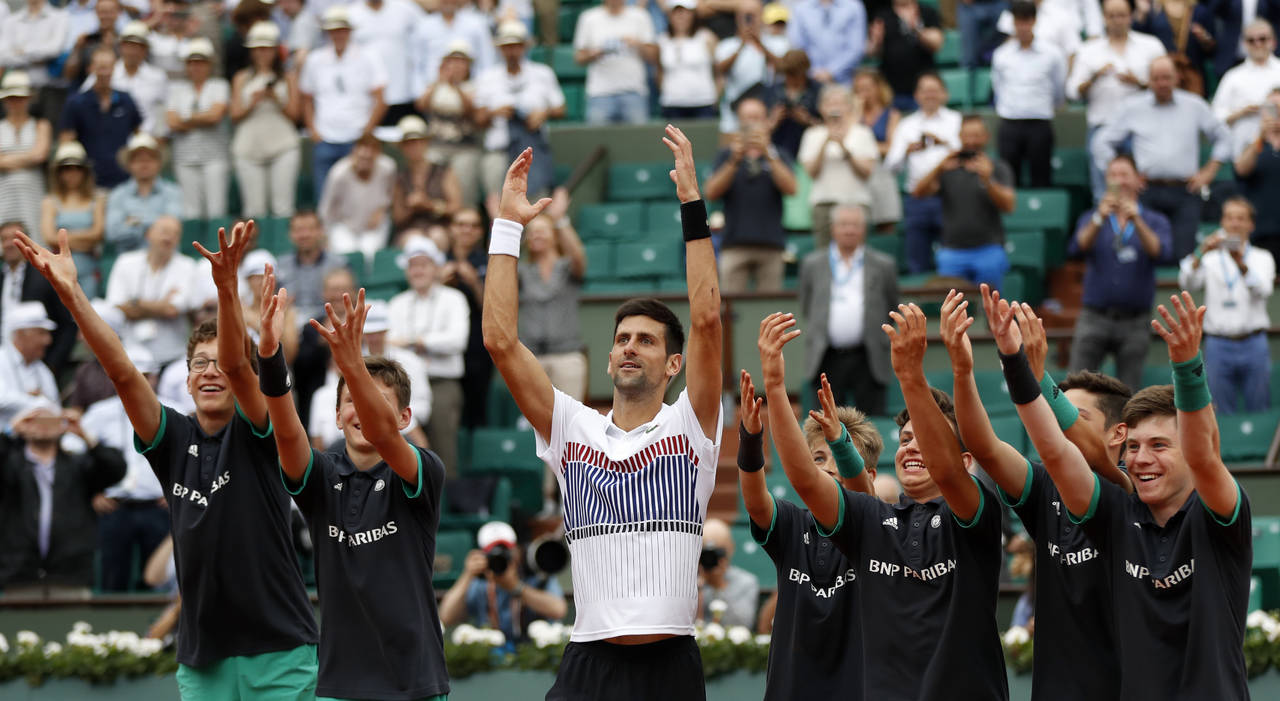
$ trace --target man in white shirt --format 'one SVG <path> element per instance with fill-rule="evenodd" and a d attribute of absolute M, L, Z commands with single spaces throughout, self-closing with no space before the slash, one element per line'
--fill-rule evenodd
<path fill-rule="evenodd" d="M 426 15 L 417 21 L 413 31 L 412 44 L 415 48 L 413 60 L 413 92 L 415 97 L 422 95 L 430 85 L 436 81 L 442 59 L 450 53 L 450 46 L 460 38 L 469 45 L 472 62 L 472 78 L 494 65 L 497 59 L 487 20 L 484 16 L 473 9 L 463 0 L 439 0 L 438 11 Z"/>
<path fill-rule="evenodd" d="M 182 222 L 175 217 L 162 216 L 153 223 L 146 233 L 146 248 L 121 255 L 113 266 L 106 294 L 107 300 L 121 309 L 127 320 L 124 342 L 147 346 L 157 363 L 166 364 L 185 356 L 189 328 L 186 317 L 188 290 L 195 278 L 196 264 L 191 258 L 176 253 L 182 235 Z"/>
<path fill-rule="evenodd" d="M 1077 7 L 1064 7 L 1064 2 L 1071 5 L 1077 0 L 1065 0 L 1061 2 L 1051 0 L 1037 1 L 1035 3 L 1037 11 L 1034 23 L 1034 33 L 1037 40 L 1051 45 L 1058 49 L 1064 58 L 1069 64 L 1081 47 L 1080 28 L 1081 23 Z M 997 22 L 996 29 L 1002 34 L 1013 38 L 1016 34 L 1014 19 L 1011 8 L 1002 12 Z M 1097 5 L 1097 0 L 1084 0 L 1084 4 Z"/>
<path fill-rule="evenodd" d="M 168 90 L 168 76 L 164 71 L 148 62 L 150 31 L 145 22 L 136 20 L 128 23 L 122 30 L 119 47 L 120 57 L 113 70 L 110 88 L 130 94 L 143 119 L 140 130 L 162 138 L 169 132 L 164 116 Z M 81 91 L 90 89 L 93 85 L 94 78 L 89 76 L 81 86 Z"/>
<path fill-rule="evenodd" d="M 457 433 L 460 423 L 463 398 L 461 379 L 464 373 L 463 355 L 470 337 L 470 311 L 465 297 L 460 291 L 438 282 L 439 268 L 445 264 L 445 257 L 433 241 L 424 237 L 408 239 L 403 253 L 397 261 L 404 270 L 410 289 L 393 297 L 388 304 L 390 321 L 387 342 L 390 346 L 410 350 L 426 364 L 431 394 L 430 420 L 425 427 L 431 447 L 441 459 L 451 477 L 457 477 Z"/>
<path fill-rule="evenodd" d="M 356 143 L 351 153 L 335 164 L 326 182 L 317 212 L 325 226 L 330 243 L 329 250 L 340 255 L 356 251 L 362 252 L 368 260 L 372 260 L 376 253 L 387 244 L 391 228 L 390 211 L 393 185 L 396 177 L 395 161 L 381 151 L 381 143 L 373 135 L 363 135 Z"/>
<path fill-rule="evenodd" d="M 52 372 L 42 360 L 45 351 L 52 342 L 52 332 L 56 327 L 40 302 L 31 301 L 18 303 L 8 311 L 3 330 L 3 340 L 0 344 L 0 429 L 6 428 L 17 414 L 43 400 L 58 403 L 58 389 Z"/>
<path fill-rule="evenodd" d="M 720 131 L 724 134 L 737 133 L 738 127 L 734 106 L 740 96 L 755 85 L 768 85 L 771 81 L 777 64 L 790 47 L 790 42 L 786 35 L 763 33 L 761 21 L 762 7 L 759 0 L 742 0 L 739 4 L 737 14 L 737 35 L 720 41 L 714 50 L 715 73 L 725 81 L 720 106 Z"/>
<path fill-rule="evenodd" d="M 1106 35 L 1085 42 L 1076 55 L 1066 87 L 1067 98 L 1086 101 L 1088 130 L 1087 143 L 1091 143 L 1094 135 L 1114 114 L 1124 99 L 1145 89 L 1148 79 L 1150 61 L 1167 53 L 1161 41 L 1153 36 L 1130 30 L 1132 12 L 1127 0 L 1106 0 L 1103 6 Z M 1090 158 L 1090 182 L 1095 202 L 1102 198 L 1106 184 L 1103 171 Z"/>
<path fill-rule="evenodd" d="M 1025 162 L 1031 188 L 1046 188 L 1051 186 L 1054 133 L 1052 121 L 1057 106 L 1064 101 L 1067 66 L 1061 51 L 1035 37 L 1036 5 L 1028 0 L 1015 0 L 1011 9 L 1014 19 L 1015 35 L 993 53 L 991 78 L 996 110 L 1001 119 L 997 141 L 1000 156 L 1012 169 L 1016 184 L 1020 183 Z"/>
<path fill-rule="evenodd" d="M 1232 156 L 1237 159 L 1257 136 L 1260 126 L 1260 109 L 1269 93 L 1280 86 L 1280 59 L 1273 55 L 1276 45 L 1275 35 L 1272 27 L 1266 20 L 1259 18 L 1250 22 L 1243 32 L 1248 57 L 1245 61 L 1226 72 L 1218 86 L 1213 98 L 1212 105 L 1215 115 L 1227 125 L 1231 133 Z"/>
<path fill-rule="evenodd" d="M 381 121 L 382 125 L 395 125 L 402 117 L 413 112 L 412 101 L 418 95 L 413 91 L 411 49 L 416 25 L 427 16 L 413 0 L 365 0 L 349 5 L 349 18 L 353 29 L 352 38 L 356 45 L 380 58 L 386 77 L 384 99 L 388 107 Z"/>
<path fill-rule="evenodd" d="M 1267 339 L 1270 324 L 1266 304 L 1273 291 L 1276 262 L 1268 250 L 1250 245 L 1249 238 L 1254 228 L 1255 209 L 1244 197 L 1232 197 L 1223 204 L 1221 229 L 1206 239 L 1194 253 L 1184 258 L 1180 263 L 1179 286 L 1191 290 L 1204 290 L 1203 302 L 1207 309 L 1204 319 L 1205 369 L 1216 413 L 1228 415 L 1239 411 L 1258 412 L 1270 408 L 1270 381 L 1271 363 Z"/>
<path fill-rule="evenodd" d="M 948 96 L 945 85 L 937 73 L 925 72 L 918 78 L 914 97 L 920 109 L 902 118 L 893 135 L 885 162 L 885 167 L 896 173 L 906 172 L 905 191 L 911 194 L 922 179 L 935 169 L 942 160 L 961 147 L 960 132 L 962 117 L 958 112 L 945 107 Z M 932 246 L 941 236 L 942 222 L 941 200 L 935 195 L 918 199 L 908 194 L 903 197 L 904 251 L 909 272 L 913 274 L 927 272 L 934 269 Z"/>
<path fill-rule="evenodd" d="M 585 90 L 587 101 L 585 118 L 588 124 L 604 124 L 617 123 L 638 124 L 646 122 L 649 114 L 648 91 L 645 63 L 657 61 L 657 48 L 652 20 L 642 7 L 625 5 L 625 0 L 603 0 L 602 5 L 587 10 L 579 16 L 574 35 L 575 61 L 587 66 Z"/>
<path fill-rule="evenodd" d="M 304 117 L 307 133 L 313 144 L 313 186 L 316 193 L 324 193 L 324 182 L 332 165 L 350 153 L 357 139 L 380 124 L 387 108 L 384 98 L 387 76 L 382 62 L 375 53 L 351 44 L 352 27 L 346 6 L 335 6 L 326 10 L 321 25 L 329 37 L 331 44 L 308 53 L 300 78 Z"/>
<path fill-rule="evenodd" d="M 67 40 L 68 20 L 66 12 L 50 5 L 44 0 L 27 0 L 25 8 L 15 11 L 0 23 L 0 67 L 7 69 L 20 69 L 26 71 L 33 87 L 42 87 L 48 84 L 52 77 L 49 72 L 49 64 L 63 52 Z"/>

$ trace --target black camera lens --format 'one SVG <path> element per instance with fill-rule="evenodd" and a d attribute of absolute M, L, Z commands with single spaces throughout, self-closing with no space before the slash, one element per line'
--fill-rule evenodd
<path fill-rule="evenodd" d="M 701 552 L 699 559 L 699 565 L 705 569 L 714 569 L 726 555 L 725 549 L 718 547 L 704 547 Z"/>
<path fill-rule="evenodd" d="M 486 552 L 486 558 L 489 570 L 495 574 L 502 574 L 506 572 L 510 564 L 512 556 L 511 549 L 504 545 L 495 545 Z"/>

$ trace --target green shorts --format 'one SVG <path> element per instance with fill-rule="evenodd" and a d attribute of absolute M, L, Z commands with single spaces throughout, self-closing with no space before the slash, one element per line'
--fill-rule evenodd
<path fill-rule="evenodd" d="M 318 666 L 316 645 L 303 645 L 293 649 L 250 656 L 242 656 L 226 658 L 199 668 L 180 665 L 176 675 L 182 701 L 312 701 L 315 697 Z"/>
<path fill-rule="evenodd" d="M 446 694 L 442 695 L 437 695 L 421 699 L 418 701 L 447 701 L 449 695 Z M 342 699 L 330 697 L 317 697 L 316 701 L 357 701 L 350 699 Z"/>

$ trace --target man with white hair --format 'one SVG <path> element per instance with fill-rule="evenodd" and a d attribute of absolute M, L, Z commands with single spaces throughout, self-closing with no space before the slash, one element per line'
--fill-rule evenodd
<path fill-rule="evenodd" d="M 6 427 L 18 413 L 36 404 L 42 399 L 56 404 L 59 396 L 56 382 L 52 372 L 42 359 L 47 348 L 52 341 L 52 332 L 57 326 L 49 318 L 43 305 L 38 302 L 21 302 L 11 308 L 4 322 L 4 339 L 0 349 L 0 428 Z"/>
<path fill-rule="evenodd" d="M 1245 27 L 1243 37 L 1247 59 L 1224 74 L 1214 94 L 1212 105 L 1215 116 L 1226 124 L 1231 134 L 1232 158 L 1238 158 L 1258 135 L 1261 122 L 1261 111 L 1268 95 L 1280 85 L 1280 58 L 1275 57 L 1276 40 L 1273 28 L 1265 19 L 1257 18 Z"/>
<path fill-rule="evenodd" d="M 196 279 L 196 263 L 190 258 L 176 253 L 183 232 L 181 222 L 174 217 L 162 216 L 152 224 L 146 235 L 147 248 L 122 254 L 116 261 L 108 285 L 106 298 L 122 310 L 127 320 L 124 342 L 148 346 L 156 362 L 164 365 L 185 356 L 189 329 L 185 313 L 187 309 L 188 289 Z"/>

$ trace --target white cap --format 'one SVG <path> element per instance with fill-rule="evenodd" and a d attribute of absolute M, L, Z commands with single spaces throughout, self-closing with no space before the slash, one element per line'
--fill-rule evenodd
<path fill-rule="evenodd" d="M 91 305 L 97 314 L 111 329 L 115 333 L 120 336 L 126 326 L 126 319 L 121 309 L 117 306 L 104 299 L 99 298 L 91 301 Z"/>
<path fill-rule="evenodd" d="M 451 41 L 446 48 L 445 57 L 456 55 L 460 55 L 468 59 L 473 59 L 473 54 L 470 42 L 464 39 L 459 38 Z"/>
<path fill-rule="evenodd" d="M 4 73 L 3 79 L 0 79 L 0 99 L 11 97 L 30 97 L 33 91 L 29 75 L 25 71 L 21 70 L 11 69 Z"/>
<path fill-rule="evenodd" d="M 11 307 L 5 317 L 6 336 L 18 330 L 37 328 L 49 331 L 54 331 L 58 327 L 49 317 L 43 303 L 36 301 L 28 301 L 19 303 Z"/>
<path fill-rule="evenodd" d="M 380 300 L 371 300 L 367 302 L 368 309 L 363 329 L 364 334 L 380 333 L 388 331 L 390 327 L 389 312 L 387 304 Z"/>
<path fill-rule="evenodd" d="M 255 275 L 261 275 L 265 274 L 265 266 L 269 264 L 276 268 L 277 262 L 275 256 L 265 249 L 255 249 L 246 253 L 239 270 L 239 276 L 246 278 Z"/>
<path fill-rule="evenodd" d="M 398 121 L 397 126 L 401 134 L 400 141 L 405 141 L 413 139 L 424 139 L 428 138 L 428 129 L 427 124 L 420 116 L 409 114 Z"/>
<path fill-rule="evenodd" d="M 210 60 L 216 55 L 213 44 L 208 38 L 202 37 L 195 37 L 185 41 L 180 50 L 180 57 L 185 61 L 195 59 Z"/>
<path fill-rule="evenodd" d="M 421 236 L 413 236 L 406 241 L 403 252 L 397 258 L 397 265 L 403 269 L 407 268 L 410 260 L 419 256 L 425 256 L 432 260 L 436 265 L 444 265 L 446 258 L 435 243 L 431 239 Z"/>
<path fill-rule="evenodd" d="M 150 30 L 146 22 L 139 20 L 132 20 L 126 24 L 120 35 L 120 42 L 129 42 L 149 45 L 149 38 Z"/>
<path fill-rule="evenodd" d="M 259 21 L 252 25 L 247 34 L 244 45 L 247 48 L 273 48 L 279 45 L 280 33 L 278 27 L 271 21 Z"/>
<path fill-rule="evenodd" d="M 338 29 L 350 29 L 351 25 L 347 8 L 341 5 L 335 5 L 325 10 L 321 20 L 321 26 L 322 30 L 327 31 Z"/>
<path fill-rule="evenodd" d="M 697 0 L 670 0 L 669 5 L 670 9 L 681 8 L 691 10 L 696 10 L 697 6 Z"/>
<path fill-rule="evenodd" d="M 124 151 L 126 158 L 139 149 L 145 149 L 153 151 L 158 155 L 161 153 L 161 148 L 155 137 L 146 132 L 138 132 L 129 138 Z"/>
<path fill-rule="evenodd" d="M 77 165 L 84 166 L 88 164 L 87 154 L 82 144 L 77 141 L 68 141 L 59 145 L 55 151 L 53 161 L 56 167 L 64 165 Z"/>
<path fill-rule="evenodd" d="M 501 544 L 514 548 L 517 542 L 516 532 L 509 524 L 499 521 L 492 521 L 482 525 L 477 534 L 477 541 L 481 550 L 487 551 L 493 546 Z"/>
<path fill-rule="evenodd" d="M 525 43 L 528 38 L 528 32 L 524 22 L 517 20 L 506 20 L 498 25 L 495 35 L 495 43 L 499 46 Z"/>
<path fill-rule="evenodd" d="M 160 366 L 154 356 L 146 346 L 132 343 L 125 346 L 126 354 L 131 364 L 140 372 L 144 374 L 152 374 L 160 371 Z"/>

